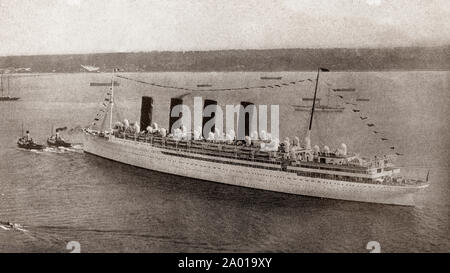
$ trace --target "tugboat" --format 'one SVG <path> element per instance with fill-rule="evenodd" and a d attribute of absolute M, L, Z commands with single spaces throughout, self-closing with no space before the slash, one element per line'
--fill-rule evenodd
<path fill-rule="evenodd" d="M 29 150 L 41 150 L 45 148 L 45 146 L 37 143 L 30 137 L 29 131 L 26 131 L 26 135 L 21 137 L 17 142 L 18 147 L 21 148 Z"/>
<path fill-rule="evenodd" d="M 67 142 L 61 138 L 57 138 L 57 136 L 52 136 L 47 139 L 47 143 L 49 146 L 58 147 L 65 147 L 67 148 L 72 147 L 72 144 Z"/>
<path fill-rule="evenodd" d="M 56 134 L 51 136 L 47 139 L 47 143 L 49 146 L 56 147 L 63 147 L 67 148 L 72 147 L 72 144 L 68 142 L 67 142 L 59 135 L 60 128 L 57 128 L 56 130 Z"/>

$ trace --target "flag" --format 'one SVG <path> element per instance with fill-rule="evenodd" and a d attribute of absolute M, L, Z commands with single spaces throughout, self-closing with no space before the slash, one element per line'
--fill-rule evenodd
<path fill-rule="evenodd" d="M 353 109 L 353 112 L 360 112 L 360 110 L 358 109 Z"/>
<path fill-rule="evenodd" d="M 386 138 L 381 138 L 382 142 L 383 141 L 389 140 Z"/>
<path fill-rule="evenodd" d="M 370 126 L 368 127 L 371 127 L 376 126 L 374 124 L 370 123 L 366 125 Z"/>
<path fill-rule="evenodd" d="M 392 146 L 392 147 L 389 148 L 393 150 L 396 148 Z"/>
<path fill-rule="evenodd" d="M 361 120 L 364 120 L 368 118 L 369 117 L 360 117 Z"/>
<path fill-rule="evenodd" d="M 319 67 L 320 71 L 325 72 L 329 72 L 330 70 L 326 68 L 320 67 L 320 69 Z"/>

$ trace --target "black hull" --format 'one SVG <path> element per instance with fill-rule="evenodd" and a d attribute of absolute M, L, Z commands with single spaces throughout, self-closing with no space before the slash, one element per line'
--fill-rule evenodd
<path fill-rule="evenodd" d="M 18 143 L 18 147 L 21 148 L 29 150 L 41 150 L 45 148 L 45 146 L 43 145 L 32 143 L 34 144 L 24 144 Z"/>
<path fill-rule="evenodd" d="M 55 147 L 65 147 L 67 148 L 72 147 L 72 144 L 68 143 L 64 141 L 57 141 L 47 140 L 47 144 L 50 146 Z"/>
<path fill-rule="evenodd" d="M 0 101 L 16 101 L 20 99 L 21 98 L 15 97 L 0 97 Z"/>

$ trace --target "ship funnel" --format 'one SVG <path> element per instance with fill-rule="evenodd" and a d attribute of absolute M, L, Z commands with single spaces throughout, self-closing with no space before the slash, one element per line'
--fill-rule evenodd
<path fill-rule="evenodd" d="M 172 112 L 174 108 L 178 106 L 183 104 L 183 100 L 179 98 L 171 98 L 170 103 L 169 122 L 169 133 L 175 131 L 173 130 L 177 128 L 173 128 L 174 123 L 179 119 L 182 118 L 183 114 L 182 112 L 178 114 L 180 115 L 178 116 L 172 116 Z"/>
<path fill-rule="evenodd" d="M 202 136 L 205 138 L 209 138 L 209 133 L 215 131 L 215 125 L 216 121 L 215 119 L 217 108 L 217 101 L 213 100 L 205 99 L 203 109 L 203 113 L 204 115 L 207 109 L 209 113 L 210 111 L 210 115 L 209 117 L 205 115 L 203 116 L 202 123 Z M 208 130 L 205 129 L 206 125 L 213 125 L 211 126 L 207 126 L 210 128 L 207 128 Z"/>
<path fill-rule="evenodd" d="M 153 99 L 154 98 L 145 96 L 143 97 L 142 98 L 141 108 L 140 127 L 142 128 L 146 128 L 151 125 L 152 121 L 153 109 Z"/>
<path fill-rule="evenodd" d="M 247 136 L 250 136 L 254 128 L 256 128 L 257 124 L 257 110 L 255 105 L 251 102 L 242 101 L 241 103 L 240 101 L 240 110 L 238 116 L 238 120 L 237 133 L 238 139 L 244 139 L 246 135 Z"/>

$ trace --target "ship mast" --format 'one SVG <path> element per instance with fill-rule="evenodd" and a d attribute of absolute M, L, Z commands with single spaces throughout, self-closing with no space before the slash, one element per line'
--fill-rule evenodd
<path fill-rule="evenodd" d="M 3 81 L 3 71 L 0 76 L 0 87 L 2 94 L 2 98 L 4 96 Z"/>
<path fill-rule="evenodd" d="M 114 68 L 112 73 L 111 82 L 111 87 L 110 104 L 110 113 L 109 130 L 111 134 L 112 132 L 112 127 L 113 111 L 114 101 L 113 103 L 114 89 L 114 73 L 116 69 Z"/>
<path fill-rule="evenodd" d="M 309 142 L 310 139 L 311 132 L 313 117 L 314 113 L 318 87 L 319 77 L 320 71 L 325 72 L 329 72 L 329 70 L 325 68 L 318 67 L 316 80 L 314 93 L 312 109 L 311 108 L 311 112 L 309 126 L 306 138 L 307 138 Z M 309 147 L 308 147 L 306 148 L 311 148 Z"/>

